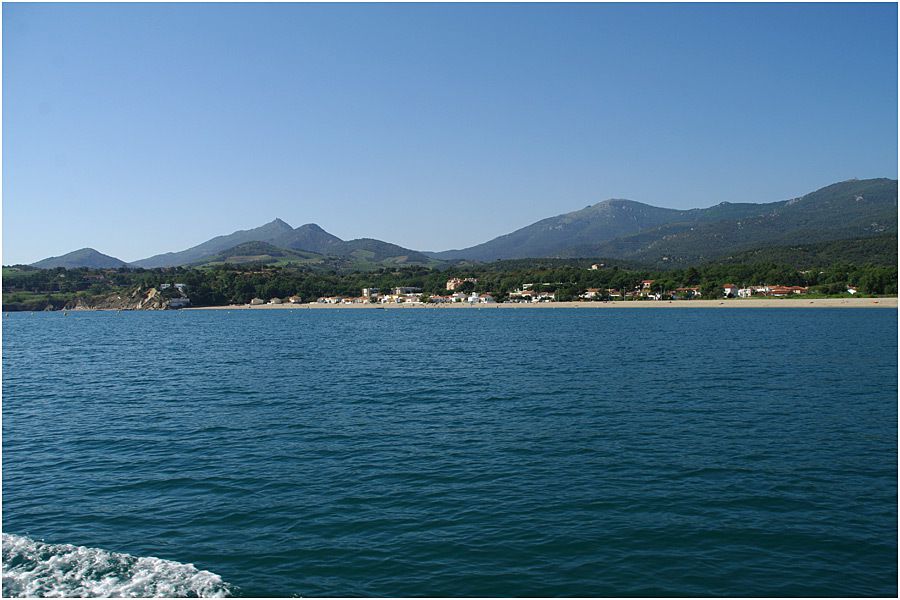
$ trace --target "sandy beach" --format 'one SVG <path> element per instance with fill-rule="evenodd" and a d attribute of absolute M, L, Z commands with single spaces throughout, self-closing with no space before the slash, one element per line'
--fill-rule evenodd
<path fill-rule="evenodd" d="M 401 310 L 420 309 L 427 310 L 520 309 L 531 308 L 544 309 L 567 308 L 594 309 L 694 308 L 891 308 L 896 309 L 898 305 L 898 297 L 885 297 L 883 298 L 821 298 L 815 299 L 793 298 L 757 298 L 713 300 L 664 301 L 571 302 L 480 304 L 471 305 L 463 303 L 429 304 L 414 303 L 392 304 L 322 304 L 316 303 L 292 304 L 236 305 L 185 308 L 181 310 L 317 310 L 339 309 L 360 310 L 370 309 Z"/>

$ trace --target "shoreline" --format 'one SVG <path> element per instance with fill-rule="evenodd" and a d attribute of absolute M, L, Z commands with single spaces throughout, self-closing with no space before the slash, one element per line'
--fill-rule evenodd
<path fill-rule="evenodd" d="M 522 309 L 529 308 L 544 309 L 567 308 L 604 309 L 679 308 L 891 308 L 896 309 L 898 305 L 898 297 L 886 297 L 882 298 L 822 298 L 814 299 L 784 298 L 759 298 L 715 300 L 649 301 L 575 302 L 476 304 L 470 305 L 466 303 L 426 304 L 413 303 L 393 304 L 322 304 L 316 303 L 294 304 L 233 305 L 200 307 L 188 307 L 178 310 L 333 310 L 337 309 L 362 310 L 408 310 L 412 309 L 443 310 L 478 309 Z"/>

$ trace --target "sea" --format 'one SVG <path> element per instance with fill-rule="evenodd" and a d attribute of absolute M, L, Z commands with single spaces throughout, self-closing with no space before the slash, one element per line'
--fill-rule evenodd
<path fill-rule="evenodd" d="M 561 309 L 253 310 L 6 313 L 2 320 L 2 463 L 3 595 L 190 596 L 896 596 L 898 591 L 898 311 L 890 309 Z"/>

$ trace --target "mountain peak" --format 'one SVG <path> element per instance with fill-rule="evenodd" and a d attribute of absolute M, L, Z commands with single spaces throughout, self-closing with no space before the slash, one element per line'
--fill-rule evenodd
<path fill-rule="evenodd" d="M 631 200 L 623 198 L 609 198 L 602 201 L 596 203 L 591 207 L 597 208 L 609 206 L 618 206 L 634 204 L 641 204 L 641 203 Z"/>
<path fill-rule="evenodd" d="M 58 267 L 71 268 L 87 267 L 92 268 L 117 268 L 127 266 L 127 263 L 119 259 L 102 253 L 92 248 L 86 247 L 66 254 L 61 256 L 47 258 L 32 264 L 31 266 L 42 268 L 54 268 Z"/>
<path fill-rule="evenodd" d="M 269 225 L 273 225 L 288 229 L 293 230 L 293 227 L 292 227 L 282 219 L 276 217 L 274 220 L 269 223 Z"/>

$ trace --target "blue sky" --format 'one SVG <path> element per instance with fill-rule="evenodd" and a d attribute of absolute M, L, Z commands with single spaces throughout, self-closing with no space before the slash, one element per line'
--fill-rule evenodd
<path fill-rule="evenodd" d="M 726 202 L 769 202 L 797 196 L 841 179 L 897 176 L 897 8 L 895 4 L 712 5 L 666 4 L 523 5 L 183 4 L 3 4 L 3 264 L 29 262 L 88 246 L 128 261 L 189 247 L 216 235 L 253 227 L 279 217 L 296 226 L 313 221 L 341 238 L 374 237 L 416 249 L 435 250 L 470 246 L 544 218 L 616 196 L 678 209 Z"/>

